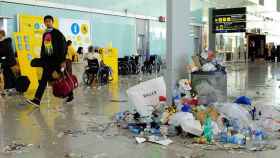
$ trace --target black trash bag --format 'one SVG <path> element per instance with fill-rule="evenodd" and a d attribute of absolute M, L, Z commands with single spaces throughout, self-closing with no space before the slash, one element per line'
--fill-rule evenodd
<path fill-rule="evenodd" d="M 16 85 L 15 87 L 17 92 L 23 93 L 27 91 L 29 87 L 30 83 L 30 81 L 28 77 L 26 76 L 21 76 L 17 78 L 16 81 Z"/>

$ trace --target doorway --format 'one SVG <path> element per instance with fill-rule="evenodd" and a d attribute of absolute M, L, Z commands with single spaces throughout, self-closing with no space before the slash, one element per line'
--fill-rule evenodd
<path fill-rule="evenodd" d="M 249 58 L 251 61 L 255 61 L 255 59 L 264 59 L 265 57 L 265 51 L 266 37 L 265 35 L 255 34 L 247 34 L 247 47 Z"/>

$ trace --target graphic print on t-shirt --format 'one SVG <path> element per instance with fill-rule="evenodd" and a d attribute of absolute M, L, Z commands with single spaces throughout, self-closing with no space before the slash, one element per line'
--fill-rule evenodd
<path fill-rule="evenodd" d="M 52 38 L 51 34 L 49 33 L 47 34 L 46 34 L 44 39 L 45 53 L 49 56 L 51 56 L 53 53 Z"/>

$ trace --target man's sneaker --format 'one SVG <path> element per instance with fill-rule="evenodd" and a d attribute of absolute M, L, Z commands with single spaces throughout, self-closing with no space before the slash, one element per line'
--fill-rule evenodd
<path fill-rule="evenodd" d="M 66 103 L 69 103 L 73 101 L 74 99 L 73 95 L 69 96 L 66 100 Z"/>
<path fill-rule="evenodd" d="M 27 99 L 26 102 L 38 108 L 40 107 L 40 101 L 36 99 L 30 100 L 31 99 Z"/>

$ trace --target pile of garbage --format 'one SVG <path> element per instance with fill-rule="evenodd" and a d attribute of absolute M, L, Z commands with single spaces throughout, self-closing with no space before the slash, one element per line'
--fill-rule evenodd
<path fill-rule="evenodd" d="M 187 80 L 181 80 L 180 82 L 181 87 L 179 87 L 180 95 L 173 96 L 173 105 L 167 105 L 167 100 L 166 96 L 161 96 L 159 91 L 154 90 L 154 95 L 151 94 L 150 99 L 145 95 L 141 95 L 145 83 L 142 83 L 141 87 L 137 93 L 140 96 L 134 98 L 141 99 L 143 103 L 147 100 L 154 100 L 151 98 L 157 98 L 158 103 L 153 105 L 146 105 L 136 104 L 136 110 L 117 113 L 115 117 L 119 127 L 130 131 L 135 136 L 138 143 L 149 142 L 155 143 L 167 146 L 173 141 L 169 138 L 181 135 L 186 135 L 192 139 L 192 143 L 196 144 L 215 145 L 226 148 L 227 144 L 232 145 L 236 145 L 235 149 L 246 149 L 249 151 L 260 151 L 278 148 L 271 141 L 273 133 L 279 131 L 280 127 L 280 122 L 268 117 L 271 114 L 264 114 L 263 111 L 257 109 L 252 103 L 251 99 L 245 96 L 238 97 L 233 103 L 223 103 L 201 104 L 196 93 L 192 91 L 191 83 Z M 150 87 L 150 89 L 156 88 L 154 87 Z"/>
<path fill-rule="evenodd" d="M 223 57 L 216 57 L 214 52 L 210 51 L 204 51 L 198 56 L 199 55 L 192 56 L 192 64 L 188 65 L 188 71 L 192 73 L 199 72 L 210 72 L 221 71 L 225 71 L 225 64 L 223 60 Z"/>

